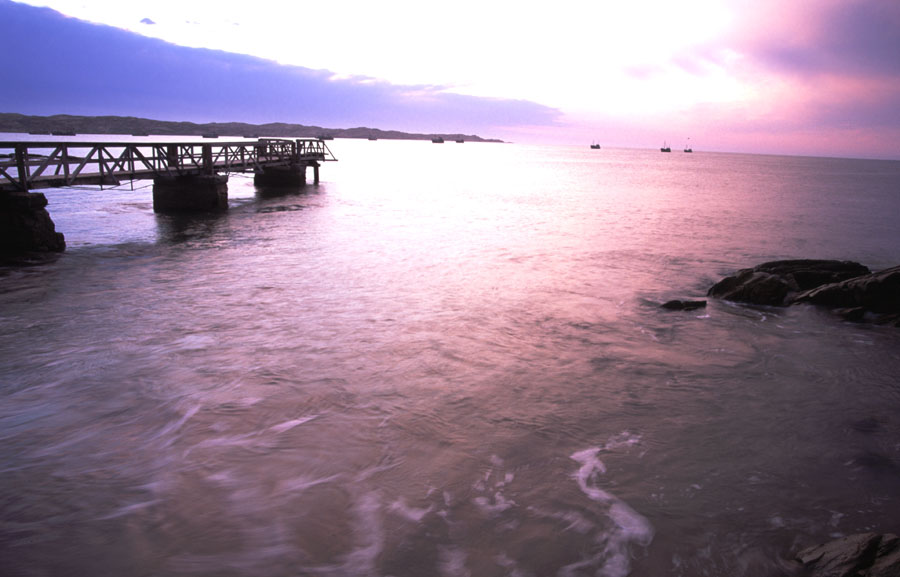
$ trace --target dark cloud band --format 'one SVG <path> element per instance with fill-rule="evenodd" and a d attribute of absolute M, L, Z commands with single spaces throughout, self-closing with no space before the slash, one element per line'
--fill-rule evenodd
<path fill-rule="evenodd" d="M 484 134 L 514 126 L 550 126 L 556 124 L 560 111 L 530 101 L 486 98 L 449 93 L 442 86 L 404 86 L 362 77 L 336 78 L 332 72 L 285 65 L 254 57 L 213 50 L 182 47 L 107 26 L 96 25 L 63 16 L 51 9 L 37 8 L 0 0 L 0 18 L 5 24 L 0 46 L 5 54 L 19 54 L 4 65 L 7 80 L 0 84 L 0 101 L 6 111 L 30 114 L 139 115 L 162 119 L 205 121 L 290 122 L 338 127 L 369 125 L 405 131 L 446 131 Z"/>

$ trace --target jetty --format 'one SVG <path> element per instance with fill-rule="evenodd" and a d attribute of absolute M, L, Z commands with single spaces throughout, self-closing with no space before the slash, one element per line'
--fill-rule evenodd
<path fill-rule="evenodd" d="M 154 183 L 154 210 L 178 209 L 179 202 L 168 193 L 174 186 L 183 197 L 201 194 L 200 190 L 214 184 L 217 189 L 226 183 L 229 172 L 254 173 L 256 184 L 289 185 L 306 183 L 306 169 L 312 167 L 314 175 L 314 183 L 318 183 L 320 163 L 336 159 L 323 140 L 315 138 L 286 139 L 276 138 L 262 138 L 255 141 L 214 142 L 116 142 L 34 141 L 0 142 L 0 193 L 25 192 L 37 189 L 82 185 L 118 185 L 123 180 L 153 179 Z M 189 198 L 183 198 L 187 209 L 196 204 Z"/>
<path fill-rule="evenodd" d="M 52 141 L 0 141 L 0 229 L 0 250 L 62 250 L 63 240 L 54 236 L 53 226 L 44 208 L 47 203 L 43 194 L 34 191 L 42 189 L 87 185 L 117 186 L 124 180 L 153 180 L 153 211 L 165 213 L 214 211 L 227 209 L 227 182 L 229 173 L 253 173 L 256 186 L 288 189 L 305 185 L 307 168 L 313 168 L 313 183 L 318 183 L 321 163 L 337 160 L 322 138 L 261 138 L 253 141 L 159 142 L 94 142 L 71 139 Z"/>

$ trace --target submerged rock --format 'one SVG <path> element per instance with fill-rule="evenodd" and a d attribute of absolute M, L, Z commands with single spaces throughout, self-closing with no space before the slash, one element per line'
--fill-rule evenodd
<path fill-rule="evenodd" d="M 671 310 L 694 310 L 706 307 L 707 303 L 705 300 L 699 301 L 671 300 L 659 306 L 664 309 Z"/>
<path fill-rule="evenodd" d="M 772 306 L 785 306 L 801 303 L 808 303 L 830 308 L 845 319 L 853 321 L 870 321 L 900 326 L 900 266 L 873 273 L 866 266 L 850 261 L 820 260 L 785 260 L 765 263 L 749 269 L 743 269 L 717 283 L 709 289 L 707 295 L 731 301 Z"/>
<path fill-rule="evenodd" d="M 900 537 L 893 534 L 864 533 L 850 536 L 806 549 L 797 554 L 796 559 L 804 568 L 809 577 L 893 577 L 900 575 Z"/>

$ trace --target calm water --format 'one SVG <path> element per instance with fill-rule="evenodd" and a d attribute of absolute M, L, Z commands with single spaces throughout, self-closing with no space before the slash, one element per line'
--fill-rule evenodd
<path fill-rule="evenodd" d="M 282 197 L 255 190 L 249 178 L 232 176 L 228 214 L 188 219 L 154 215 L 147 181 L 100 192 L 97 187 L 48 191 L 51 214 L 70 247 L 49 265 L 0 270 L 0 562 L 4 575 L 367 576 L 757 576 L 790 574 L 785 561 L 801 547 L 863 530 L 900 532 L 900 330 L 844 323 L 811 308 L 769 309 L 711 301 L 705 311 L 667 312 L 657 306 L 668 299 L 702 297 L 713 282 L 739 268 L 782 257 L 857 259 L 874 270 L 900 264 L 900 162 L 845 160 L 508 145 L 336 140 L 329 145 L 340 161 L 322 167 L 322 184 Z"/>

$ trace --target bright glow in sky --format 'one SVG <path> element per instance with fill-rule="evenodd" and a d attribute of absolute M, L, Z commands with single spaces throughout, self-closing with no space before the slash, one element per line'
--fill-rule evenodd
<path fill-rule="evenodd" d="M 458 0 L 449 4 L 408 0 L 362 1 L 200 0 L 25 0 L 26 5 L 45 6 L 79 19 L 110 25 L 183 46 L 221 50 L 332 73 L 335 78 L 370 78 L 396 85 L 437 87 L 441 92 L 534 102 L 560 111 L 557 126 L 498 126 L 489 137 L 578 143 L 599 139 L 611 145 L 654 146 L 664 139 L 678 144 L 688 135 L 699 148 L 819 154 L 871 154 L 900 157 L 900 115 L 889 112 L 900 107 L 900 2 L 890 0 L 704 0 L 557 1 L 553 3 Z M 848 138 L 869 143 L 855 149 Z"/>
<path fill-rule="evenodd" d="M 339 75 L 372 77 L 398 84 L 443 86 L 452 91 L 470 95 L 519 98 L 574 110 L 610 109 L 614 112 L 642 111 L 648 103 L 684 102 L 692 92 L 711 95 L 713 99 L 736 96 L 732 80 L 716 73 L 717 63 L 708 63 L 709 73 L 699 77 L 671 68 L 671 56 L 727 34 L 734 15 L 714 0 L 695 0 L 685 3 L 636 1 L 624 2 L 556 2 L 551 9 L 542 4 L 522 2 L 490 2 L 465 0 L 442 4 L 415 1 L 290 2 L 257 0 L 250 4 L 238 0 L 125 2 L 118 0 L 30 0 L 25 3 L 50 7 L 68 15 L 137 32 L 184 46 L 203 47 L 258 56 L 286 64 L 329 70 Z"/>

